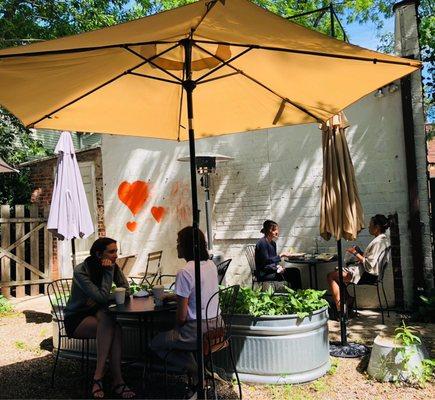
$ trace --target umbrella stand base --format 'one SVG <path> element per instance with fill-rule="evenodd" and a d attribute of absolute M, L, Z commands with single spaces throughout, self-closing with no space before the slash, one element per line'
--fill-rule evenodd
<path fill-rule="evenodd" d="M 346 345 L 342 345 L 341 342 L 332 342 L 330 345 L 330 355 L 334 357 L 343 358 L 355 358 L 362 357 L 369 353 L 369 348 L 365 345 L 354 343 L 347 343 Z"/>

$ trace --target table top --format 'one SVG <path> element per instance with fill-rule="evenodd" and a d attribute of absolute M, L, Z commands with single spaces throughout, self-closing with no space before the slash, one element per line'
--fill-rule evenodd
<path fill-rule="evenodd" d="M 151 313 L 155 313 L 173 310 L 177 308 L 176 303 L 165 303 L 161 306 L 155 306 L 154 302 L 154 298 L 151 296 L 139 298 L 131 297 L 128 302 L 127 298 L 125 303 L 121 305 L 113 305 L 109 306 L 109 311 L 116 314 L 135 314 L 139 315 Z"/>
<path fill-rule="evenodd" d="M 295 257 L 285 258 L 286 263 L 305 264 L 316 264 L 327 263 L 332 262 L 337 260 L 337 255 L 335 255 L 330 259 L 329 260 L 322 258 L 318 258 L 320 254 L 314 254 L 308 257 L 306 256 L 299 257 Z"/>

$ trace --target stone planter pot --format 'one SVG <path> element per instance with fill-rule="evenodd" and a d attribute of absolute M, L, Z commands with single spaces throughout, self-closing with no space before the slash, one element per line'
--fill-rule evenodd
<path fill-rule="evenodd" d="M 290 315 L 253 317 L 248 315 L 235 315 L 233 319 L 231 340 L 237 368 L 241 381 L 250 383 L 271 384 L 292 384 L 312 381 L 324 375 L 330 368 L 329 356 L 328 321 L 327 307 L 326 307 L 301 320 L 296 314 Z M 217 365 L 226 370 L 228 374 L 232 374 L 228 355 L 221 351 L 217 356 Z"/>
<path fill-rule="evenodd" d="M 428 358 L 427 352 L 423 345 L 404 346 L 396 343 L 392 337 L 385 337 L 378 335 L 374 341 L 370 359 L 367 370 L 368 374 L 374 378 L 381 381 L 407 381 L 420 374 L 422 370 L 422 363 L 423 359 Z"/>

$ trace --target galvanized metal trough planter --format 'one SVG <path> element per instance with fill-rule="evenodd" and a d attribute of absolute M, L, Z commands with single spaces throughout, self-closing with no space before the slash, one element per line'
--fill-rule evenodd
<path fill-rule="evenodd" d="M 329 355 L 328 318 L 327 306 L 302 319 L 295 314 L 289 315 L 255 317 L 248 315 L 237 315 L 233 317 L 231 340 L 238 373 L 242 382 L 265 384 L 292 384 L 308 382 L 319 378 L 326 374 L 330 367 Z M 233 375 L 230 365 L 228 355 L 221 351 L 217 356 L 216 364 L 227 371 L 227 375 Z"/>

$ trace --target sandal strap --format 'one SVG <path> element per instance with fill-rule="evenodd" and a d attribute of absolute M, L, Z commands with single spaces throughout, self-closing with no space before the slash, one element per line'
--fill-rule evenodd
<path fill-rule="evenodd" d="M 94 395 L 100 392 L 104 392 L 103 386 L 103 382 L 102 379 L 93 379 L 92 385 L 93 384 L 98 386 L 98 388 L 92 391 L 92 395 Z"/>
<path fill-rule="evenodd" d="M 135 394 L 133 390 L 132 389 L 128 387 L 126 383 L 122 383 L 115 385 L 112 389 L 114 393 L 122 397 L 123 394 L 129 392 Z M 120 389 L 122 390 L 117 390 Z"/>

